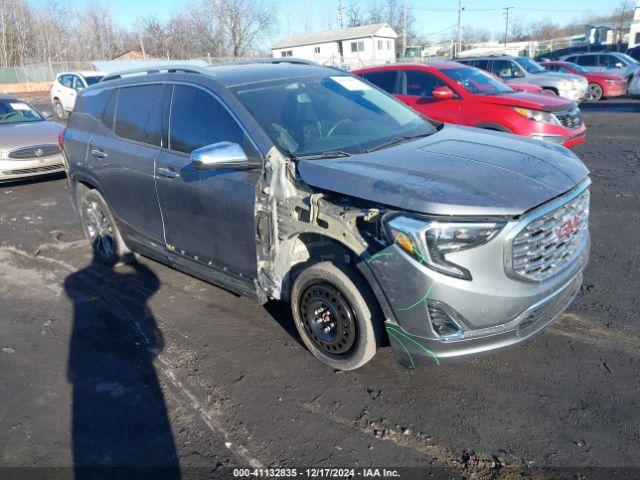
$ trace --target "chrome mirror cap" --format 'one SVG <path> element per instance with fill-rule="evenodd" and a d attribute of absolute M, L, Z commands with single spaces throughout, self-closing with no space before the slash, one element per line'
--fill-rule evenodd
<path fill-rule="evenodd" d="M 235 143 L 223 141 L 196 149 L 191 154 L 191 162 L 194 168 L 203 170 L 220 169 L 239 169 L 254 168 L 256 165 L 250 162 L 246 154 L 241 146 Z"/>

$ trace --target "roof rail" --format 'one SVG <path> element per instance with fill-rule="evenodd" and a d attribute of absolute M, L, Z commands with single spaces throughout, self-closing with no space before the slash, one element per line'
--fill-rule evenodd
<path fill-rule="evenodd" d="M 206 73 L 206 70 L 200 67 L 187 65 L 159 65 L 157 66 L 150 66 L 133 69 L 114 72 L 106 75 L 101 80 L 101 82 L 122 78 L 122 77 L 132 75 L 166 73 L 195 73 L 202 74 Z"/>
<path fill-rule="evenodd" d="M 278 64 L 282 63 L 306 65 L 320 66 L 318 63 L 305 59 L 294 57 L 282 57 L 274 58 L 266 57 L 268 58 L 240 59 L 234 60 L 227 62 L 216 63 L 210 66 L 216 67 L 219 66 L 225 66 L 259 64 Z"/>

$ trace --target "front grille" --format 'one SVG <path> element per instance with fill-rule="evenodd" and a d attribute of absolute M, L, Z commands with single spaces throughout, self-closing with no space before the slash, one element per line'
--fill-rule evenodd
<path fill-rule="evenodd" d="M 583 123 L 583 118 L 582 114 L 578 108 L 568 112 L 561 112 L 555 114 L 558 119 L 563 126 L 567 128 L 574 129 L 580 128 Z"/>
<path fill-rule="evenodd" d="M 8 158 L 20 160 L 43 158 L 59 154 L 61 151 L 59 145 L 37 145 L 22 148 L 11 151 L 8 155 Z"/>
<path fill-rule="evenodd" d="M 589 190 L 587 189 L 581 194 L 555 209 L 528 220 L 524 227 L 513 239 L 512 243 L 510 264 L 512 273 L 517 277 L 536 282 L 543 281 L 558 273 L 571 264 L 578 256 L 584 247 L 588 234 L 589 198 Z"/>
<path fill-rule="evenodd" d="M 1 173 L 4 175 L 20 175 L 36 173 L 40 173 L 49 171 L 58 170 L 63 168 L 63 164 L 54 164 L 52 165 L 23 169 L 3 171 Z"/>

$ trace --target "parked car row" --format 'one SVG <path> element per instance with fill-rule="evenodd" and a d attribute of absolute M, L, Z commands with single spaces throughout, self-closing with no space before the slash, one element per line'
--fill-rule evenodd
<path fill-rule="evenodd" d="M 507 85 L 481 70 L 454 62 L 445 63 L 388 65 L 357 70 L 353 72 L 386 91 L 429 118 L 440 121 L 517 134 L 540 140 L 544 140 L 570 147 L 583 142 L 585 138 L 585 127 L 580 110 L 575 103 L 562 97 L 515 91 Z"/>
<path fill-rule="evenodd" d="M 423 103 L 463 110 L 499 109 L 533 125 L 549 123 L 563 129 L 560 111 L 580 125 L 571 131 L 584 132 L 575 104 L 559 97 L 516 92 L 482 71 L 451 62 L 437 67 L 397 66 L 358 72 L 368 80 L 329 67 L 281 63 L 277 64 L 231 65 L 205 69 L 166 69 L 109 76 L 82 92 L 63 136 L 63 147 L 71 196 L 97 260 L 110 265 L 131 259 L 134 251 L 262 302 L 272 299 L 289 302 L 297 331 L 311 353 L 333 368 L 352 370 L 369 362 L 386 336 L 399 362 L 407 367 L 469 359 L 520 343 L 541 331 L 563 312 L 578 293 L 589 254 L 589 171 L 572 152 L 558 145 L 505 133 L 429 121 L 404 102 L 420 110 Z M 548 102 L 546 111 L 531 109 L 541 101 Z"/>
<path fill-rule="evenodd" d="M 57 74 L 50 91 L 50 98 L 55 113 L 58 118 L 62 120 L 73 110 L 77 96 L 83 90 L 89 86 L 99 82 L 104 76 L 103 72 L 91 71 L 80 71 L 76 72 L 69 72 Z"/>

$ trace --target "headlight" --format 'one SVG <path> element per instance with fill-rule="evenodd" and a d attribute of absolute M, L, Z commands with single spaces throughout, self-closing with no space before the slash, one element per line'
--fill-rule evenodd
<path fill-rule="evenodd" d="M 532 110 L 518 107 L 514 107 L 515 111 L 522 116 L 531 120 L 538 122 L 548 123 L 556 125 L 561 125 L 556 116 L 551 113 L 538 110 Z"/>
<path fill-rule="evenodd" d="M 505 222 L 449 222 L 434 220 L 422 220 L 417 218 L 402 216 L 397 216 L 385 222 L 385 230 L 389 241 L 396 245 L 419 262 L 440 273 L 467 280 L 471 280 L 471 275 L 468 270 L 447 260 L 447 254 L 480 246 L 494 238 L 503 227 Z"/>
<path fill-rule="evenodd" d="M 622 85 L 627 82 L 615 80 L 610 79 L 606 79 L 605 82 L 608 84 L 618 85 Z"/>

